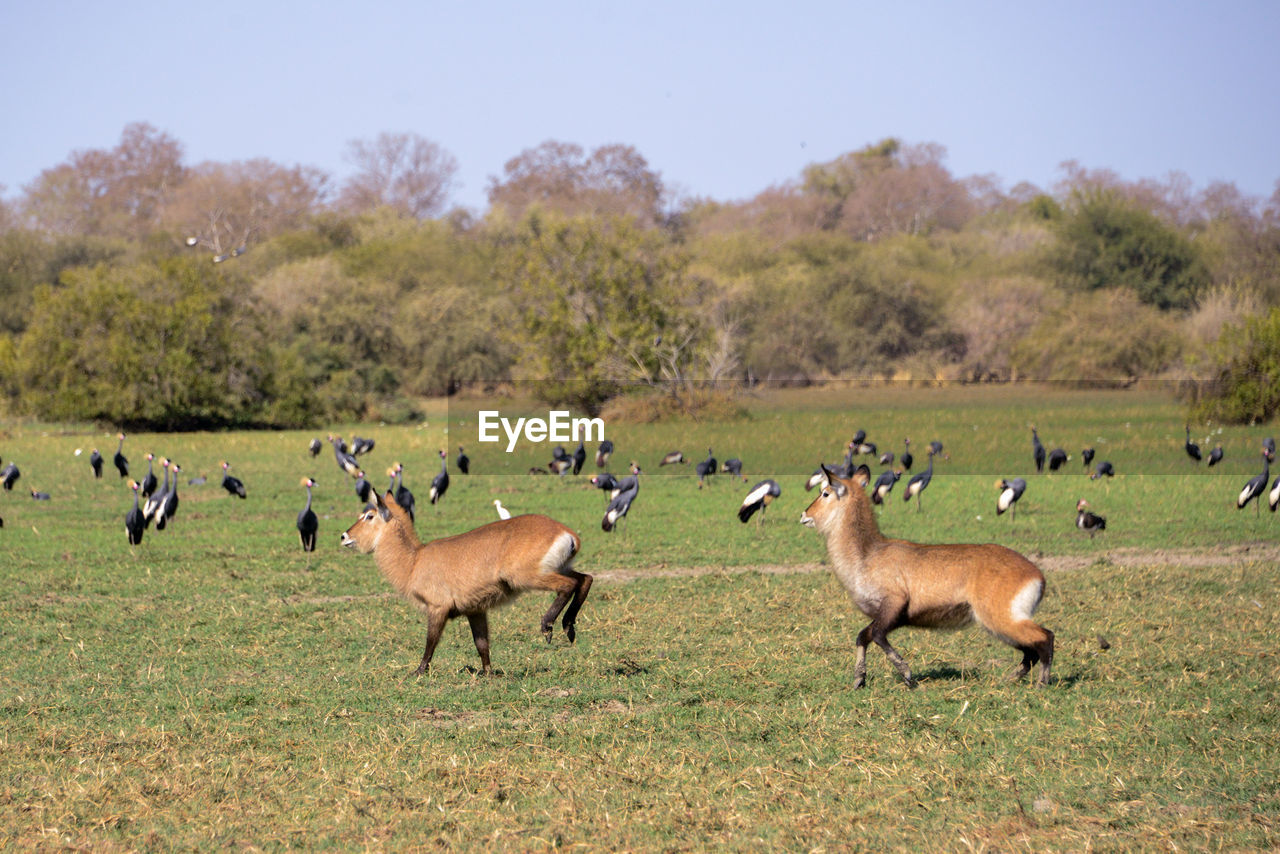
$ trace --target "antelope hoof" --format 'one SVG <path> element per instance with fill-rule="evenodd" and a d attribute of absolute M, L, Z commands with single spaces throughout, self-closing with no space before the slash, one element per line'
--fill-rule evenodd
<path fill-rule="evenodd" d="M 576 629 L 574 623 L 568 623 L 564 627 L 567 638 L 570 643 L 574 643 L 576 638 Z"/>

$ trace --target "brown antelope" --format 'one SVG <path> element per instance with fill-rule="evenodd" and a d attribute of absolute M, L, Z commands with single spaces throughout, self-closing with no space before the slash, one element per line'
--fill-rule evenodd
<path fill-rule="evenodd" d="M 854 688 L 865 685 L 865 658 L 868 641 L 877 642 L 910 688 L 916 686 L 908 665 L 888 641 L 888 634 L 899 627 L 959 628 L 976 621 L 995 636 L 1023 653 L 1023 659 L 1013 678 L 1022 678 L 1039 661 L 1038 685 L 1048 684 L 1055 635 L 1030 619 L 1041 601 L 1045 584 L 1043 573 L 1022 555 L 998 544 L 925 545 L 882 536 L 864 490 L 870 478 L 870 469 L 863 464 L 846 480 L 823 466 L 823 484 L 819 495 L 801 516 L 801 523 L 824 534 L 833 571 L 860 610 L 873 621 L 857 635 Z"/>
<path fill-rule="evenodd" d="M 415 675 L 425 674 L 448 619 L 467 616 L 484 674 L 491 672 L 487 611 L 510 600 L 525 590 L 538 589 L 557 592 L 555 600 L 542 618 L 541 630 L 550 643 L 555 620 L 564 610 L 563 627 L 570 642 L 575 641 L 575 619 L 588 593 L 594 577 L 571 569 L 581 543 L 577 534 L 562 524 L 542 515 L 522 515 L 488 524 L 462 534 L 421 543 L 407 514 L 390 491 L 377 499 L 341 537 L 342 544 L 366 554 L 372 553 L 380 572 L 399 593 L 423 609 L 428 627 L 425 650 Z"/>

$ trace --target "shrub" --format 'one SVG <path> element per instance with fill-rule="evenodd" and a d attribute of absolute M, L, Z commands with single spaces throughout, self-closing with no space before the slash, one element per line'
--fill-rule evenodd
<path fill-rule="evenodd" d="M 1280 308 L 1272 308 L 1267 314 L 1248 317 L 1242 326 L 1227 326 L 1219 341 L 1216 375 L 1213 381 L 1191 392 L 1193 410 L 1203 417 L 1239 424 L 1253 424 L 1271 420 L 1280 410 Z"/>

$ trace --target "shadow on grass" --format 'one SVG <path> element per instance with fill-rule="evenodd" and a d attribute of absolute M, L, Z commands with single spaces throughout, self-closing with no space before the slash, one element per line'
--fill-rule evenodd
<path fill-rule="evenodd" d="M 914 674 L 915 678 L 922 684 L 936 680 L 943 681 L 959 681 L 988 675 L 987 671 L 980 671 L 972 669 L 963 670 L 947 665 L 942 665 Z M 1051 674 L 1049 687 L 1073 688 L 1082 680 L 1080 675 L 1075 673 L 1066 675 Z M 1016 681 L 1025 685 L 1036 678 L 1037 669 L 1033 668 L 1030 674 Z M 1000 681 L 1012 682 L 1011 671 L 994 673 Z"/>

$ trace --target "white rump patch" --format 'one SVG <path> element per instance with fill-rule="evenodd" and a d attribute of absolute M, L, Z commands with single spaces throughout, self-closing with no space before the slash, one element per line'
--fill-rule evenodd
<path fill-rule="evenodd" d="M 565 531 L 556 537 L 541 562 L 542 572 L 557 572 L 568 567 L 575 552 L 575 538 L 572 533 Z"/>
<path fill-rule="evenodd" d="M 1014 621 L 1030 620 L 1040 603 L 1043 593 L 1043 582 L 1039 580 L 1033 580 L 1027 582 L 1011 601 L 1010 610 L 1011 616 Z"/>

